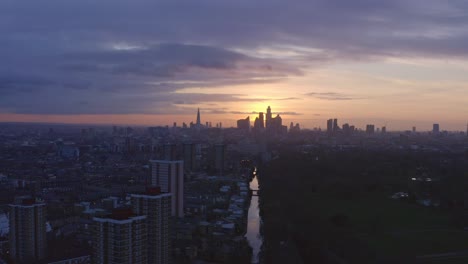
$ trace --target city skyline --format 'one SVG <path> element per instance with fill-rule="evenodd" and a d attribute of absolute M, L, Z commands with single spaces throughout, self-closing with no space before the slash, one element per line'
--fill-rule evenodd
<path fill-rule="evenodd" d="M 129 122 L 126 123 L 122 122 L 122 116 L 116 115 L 95 122 L 89 121 L 90 115 L 78 115 L 76 119 L 68 120 L 64 120 L 51 117 L 44 120 L 43 116 L 38 118 L 0 121 L 6 123 L 10 122 L 15 123 L 33 123 L 83 125 L 91 125 L 144 126 L 166 126 L 170 127 L 175 126 L 180 127 L 192 125 L 196 125 L 200 119 L 201 113 L 205 119 L 200 123 L 202 127 L 206 123 L 213 127 L 217 127 L 218 124 L 226 124 L 221 128 L 235 128 L 239 126 L 238 121 L 248 118 L 251 129 L 255 127 L 255 117 L 262 113 L 265 114 L 269 110 L 248 112 L 242 113 L 234 113 L 242 118 L 236 120 L 231 118 L 222 122 L 214 121 L 208 118 L 215 118 L 216 116 L 212 114 L 203 112 L 204 109 L 196 108 L 196 117 L 193 115 L 166 115 L 165 119 L 149 120 L 143 120 L 133 115 Z M 372 124 L 378 128 L 385 127 L 389 131 L 409 131 L 418 128 L 418 132 L 429 132 L 433 130 L 433 125 L 441 123 L 442 126 L 441 131 L 459 132 L 464 132 L 468 131 L 468 121 L 464 126 L 456 124 L 451 126 L 450 123 L 439 122 L 436 120 L 432 121 L 413 121 L 409 120 L 402 122 L 395 122 L 395 120 L 380 120 L 375 118 L 363 119 L 352 118 L 344 119 L 333 117 L 344 124 L 351 123 L 355 124 L 355 129 L 365 131 L 367 125 Z M 294 112 L 270 112 L 275 115 L 281 115 L 281 118 L 291 116 L 290 118 L 285 118 L 283 122 L 285 124 L 291 123 L 300 124 L 302 128 L 312 130 L 320 129 L 326 132 L 328 118 L 317 116 L 316 118 L 306 119 L 296 119 Z M 297 122 L 301 120 L 305 123 Z"/>
<path fill-rule="evenodd" d="M 362 128 L 370 122 L 377 127 L 386 126 L 390 130 L 410 130 L 414 125 L 420 131 L 430 131 L 433 123 L 439 123 L 442 130 L 465 131 L 468 118 L 468 95 L 466 85 L 468 78 L 468 32 L 465 28 L 467 4 L 458 1 L 450 2 L 440 0 L 375 2 L 363 1 L 312 1 L 291 5 L 286 2 L 264 2 L 254 3 L 243 1 L 221 3 L 205 0 L 196 2 L 134 1 L 90 1 L 68 2 L 50 0 L 45 2 L 25 1 L 5 1 L 0 4 L 1 27 L 0 55 L 4 62 L 0 69 L 0 122 L 43 122 L 101 124 L 159 125 L 194 121 L 193 114 L 199 107 L 206 120 L 223 123 L 225 127 L 236 126 L 236 120 L 264 111 L 269 104 L 282 116 L 284 123 L 297 122 L 304 128 L 323 127 L 328 117 L 335 117 Z"/>

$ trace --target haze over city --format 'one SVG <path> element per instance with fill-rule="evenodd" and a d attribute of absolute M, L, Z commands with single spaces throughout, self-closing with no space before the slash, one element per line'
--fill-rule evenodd
<path fill-rule="evenodd" d="M 270 105 L 281 115 L 285 123 L 298 122 L 304 128 L 325 128 L 327 118 L 337 118 L 363 129 L 368 122 L 392 130 L 408 130 L 415 126 L 420 130 L 432 130 L 432 123 L 440 123 L 442 130 L 465 131 L 468 117 L 468 57 L 467 3 L 463 1 L 363 1 L 312 1 L 291 3 L 287 1 L 147 1 L 105 1 L 1 1 L 0 6 L 0 58 L 0 122 L 43 122 L 99 124 L 166 125 L 194 121 L 197 108 L 201 109 L 203 121 L 222 122 L 224 126 L 235 126 L 236 120 L 248 116 L 252 119 Z"/>
<path fill-rule="evenodd" d="M 191 0 L 0 0 L 0 264 L 308 264 L 431 264 L 468 263 L 468 0 L 320 0 L 298 1 L 274 0 Z"/>

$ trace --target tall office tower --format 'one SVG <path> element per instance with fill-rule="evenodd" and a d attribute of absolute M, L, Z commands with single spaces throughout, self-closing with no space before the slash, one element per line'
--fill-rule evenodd
<path fill-rule="evenodd" d="M 171 194 L 167 193 L 162 194 L 157 186 L 156 188 L 150 188 L 143 194 L 131 194 L 131 201 L 133 212 L 139 215 L 146 215 L 147 219 L 148 253 L 148 264 L 165 264 L 170 262 L 170 233 L 169 224 L 171 213 Z"/>
<path fill-rule="evenodd" d="M 268 106 L 266 114 L 266 120 L 265 127 L 268 129 L 270 127 L 271 123 L 270 123 L 272 118 L 272 114 L 270 106 Z"/>
<path fill-rule="evenodd" d="M 16 197 L 14 203 L 9 205 L 9 229 L 10 257 L 17 263 L 35 263 L 46 257 L 46 248 L 47 244 L 46 235 L 46 208 L 45 203 L 38 202 L 33 198 L 29 196 Z"/>
<path fill-rule="evenodd" d="M 176 160 L 172 161 L 162 160 L 151 160 L 152 166 L 151 185 L 160 187 L 162 192 L 172 194 L 172 199 L 171 206 L 172 216 L 183 217 L 184 215 L 184 172 L 184 164 L 183 160 Z"/>
<path fill-rule="evenodd" d="M 416 133 L 416 127 L 414 125 L 412 128 L 412 133 Z"/>
<path fill-rule="evenodd" d="M 196 168 L 196 154 L 195 145 L 191 143 L 184 143 L 183 146 L 183 153 L 184 169 L 187 171 L 194 171 Z"/>
<path fill-rule="evenodd" d="M 264 116 L 263 112 L 260 112 L 259 115 L 259 120 L 260 128 L 264 128 Z"/>
<path fill-rule="evenodd" d="M 350 127 L 348 123 L 344 123 L 346 124 L 343 124 L 343 131 L 344 135 L 349 136 L 351 134 L 350 129 Z"/>
<path fill-rule="evenodd" d="M 382 126 L 381 131 L 382 134 L 385 134 L 386 132 L 386 126 Z"/>
<path fill-rule="evenodd" d="M 163 147 L 163 159 L 166 160 L 176 160 L 177 158 L 177 148 L 175 144 L 165 144 Z"/>
<path fill-rule="evenodd" d="M 136 216 L 130 209 L 118 209 L 108 216 L 102 217 L 93 217 L 93 263 L 103 264 L 108 263 L 122 264 L 127 263 L 144 264 L 148 263 L 148 256 L 147 243 L 149 239 L 154 239 L 147 236 L 147 215 Z"/>
<path fill-rule="evenodd" d="M 250 131 L 250 117 L 248 116 L 247 118 L 243 119 L 237 120 L 237 128 L 239 129 L 247 132 Z"/>
<path fill-rule="evenodd" d="M 440 132 L 439 128 L 439 124 L 433 124 L 433 131 L 432 129 L 433 134 L 438 134 Z"/>
<path fill-rule="evenodd" d="M 226 157 L 225 159 L 225 145 L 223 144 L 216 144 L 215 147 L 215 168 L 217 172 L 222 176 L 225 168 Z"/>
<path fill-rule="evenodd" d="M 371 124 L 368 124 L 366 127 L 366 133 L 369 134 L 374 134 L 375 130 L 375 126 Z"/>
<path fill-rule="evenodd" d="M 333 119 L 328 119 L 327 122 L 327 132 L 330 136 L 333 132 Z"/>
<path fill-rule="evenodd" d="M 333 122 L 333 131 L 334 133 L 338 132 L 339 128 L 337 119 L 334 119 Z"/>
<path fill-rule="evenodd" d="M 201 126 L 200 112 L 199 107 L 197 111 L 196 126 L 199 127 Z"/>
<path fill-rule="evenodd" d="M 258 117 L 256 117 L 254 121 L 254 130 L 259 130 L 261 128 L 260 123 L 260 121 Z"/>

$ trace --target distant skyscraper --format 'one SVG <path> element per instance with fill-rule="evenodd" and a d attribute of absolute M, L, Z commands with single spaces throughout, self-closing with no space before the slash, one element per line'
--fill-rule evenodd
<path fill-rule="evenodd" d="M 290 124 L 290 127 L 289 132 L 294 132 L 292 133 L 298 132 L 300 131 L 300 127 L 299 123 L 297 123 L 294 125 L 292 121 Z"/>
<path fill-rule="evenodd" d="M 201 126 L 200 111 L 198 107 L 197 113 L 196 126 L 199 127 Z"/>
<path fill-rule="evenodd" d="M 375 126 L 371 124 L 368 124 L 366 127 L 366 133 L 369 134 L 374 134 L 375 130 Z"/>
<path fill-rule="evenodd" d="M 261 128 L 264 128 L 265 127 L 264 122 L 264 116 L 263 112 L 260 112 L 259 115 L 259 123 Z"/>
<path fill-rule="evenodd" d="M 335 133 L 339 131 L 338 121 L 339 120 L 335 119 L 333 121 L 333 132 Z"/>
<path fill-rule="evenodd" d="M 260 129 L 260 122 L 258 117 L 256 117 L 254 121 L 254 125 L 253 127 L 255 131 L 256 129 L 256 131 Z"/>
<path fill-rule="evenodd" d="M 350 127 L 348 123 L 344 123 L 346 124 L 343 124 L 342 129 L 343 127 L 343 132 L 345 136 L 349 136 L 351 134 L 350 129 Z"/>
<path fill-rule="evenodd" d="M 134 213 L 138 215 L 146 215 L 147 221 L 148 253 L 148 264 L 164 264 L 170 262 L 170 233 L 169 224 L 171 213 L 171 194 L 167 193 L 161 193 L 159 188 L 149 188 L 145 194 L 131 194 L 131 202 Z"/>
<path fill-rule="evenodd" d="M 438 134 L 440 132 L 439 128 L 439 124 L 433 124 L 433 131 L 432 129 L 433 134 Z"/>
<path fill-rule="evenodd" d="M 144 264 L 148 263 L 147 254 L 147 245 L 148 239 L 154 239 L 153 237 L 148 238 L 147 231 L 147 215 L 136 216 L 130 209 L 118 209 L 108 216 L 102 217 L 93 217 L 93 263 L 103 264 L 108 263 L 133 263 Z"/>
<path fill-rule="evenodd" d="M 10 257 L 17 263 L 35 263 L 46 257 L 46 208 L 45 203 L 37 202 L 35 199 L 28 196 L 16 197 L 14 204 L 9 204 L 9 231 Z"/>
<path fill-rule="evenodd" d="M 243 119 L 237 120 L 237 128 L 245 131 L 249 131 L 250 129 L 250 117 L 248 116 L 247 118 Z"/>
<path fill-rule="evenodd" d="M 382 126 L 381 131 L 382 134 L 385 134 L 386 132 L 386 126 Z"/>
<path fill-rule="evenodd" d="M 276 117 L 272 117 L 272 113 L 271 108 L 272 107 L 268 106 L 267 110 L 265 127 L 268 134 L 276 134 L 287 133 L 287 126 L 283 126 L 282 123 L 282 119 L 280 115 L 278 113 Z"/>
<path fill-rule="evenodd" d="M 162 192 L 172 194 L 172 216 L 183 217 L 184 215 L 184 164 L 183 160 L 175 160 L 171 161 L 165 160 L 151 160 L 152 167 L 151 184 L 153 186 L 159 186 Z"/>
<path fill-rule="evenodd" d="M 268 129 L 270 127 L 272 118 L 272 114 L 270 106 L 268 106 L 266 114 L 266 122 L 265 127 Z"/>
<path fill-rule="evenodd" d="M 412 132 L 415 133 L 416 133 L 416 127 L 414 125 L 412 128 Z"/>
<path fill-rule="evenodd" d="M 333 119 L 328 119 L 327 122 L 327 132 L 330 136 L 333 132 Z"/>

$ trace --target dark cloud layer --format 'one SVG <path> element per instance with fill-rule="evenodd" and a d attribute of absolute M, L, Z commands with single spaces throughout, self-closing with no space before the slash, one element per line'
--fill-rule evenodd
<path fill-rule="evenodd" d="M 468 57 L 468 5 L 466 1 L 418 0 L 371 1 L 367 0 L 324 0 L 291 2 L 275 0 L 263 1 L 226 1 L 204 0 L 197 1 L 101 0 L 64 1 L 60 0 L 32 1 L 5 0 L 0 2 L 0 55 L 2 62 L 0 69 L 0 108 L 17 113 L 101 114 L 106 113 L 178 113 L 178 105 L 263 99 L 246 99 L 242 95 L 228 94 L 185 94 L 177 91 L 192 87 L 204 88 L 254 83 L 276 82 L 301 74 L 304 67 L 317 66 L 324 62 L 350 60 L 374 60 L 389 57 L 451 57 L 464 58 Z M 327 100 L 348 100 L 356 98 L 330 93 L 310 93 L 309 96 Z M 294 55 L 285 56 L 278 52 L 267 55 L 256 52 L 266 48 L 275 51 L 294 51 Z"/>

